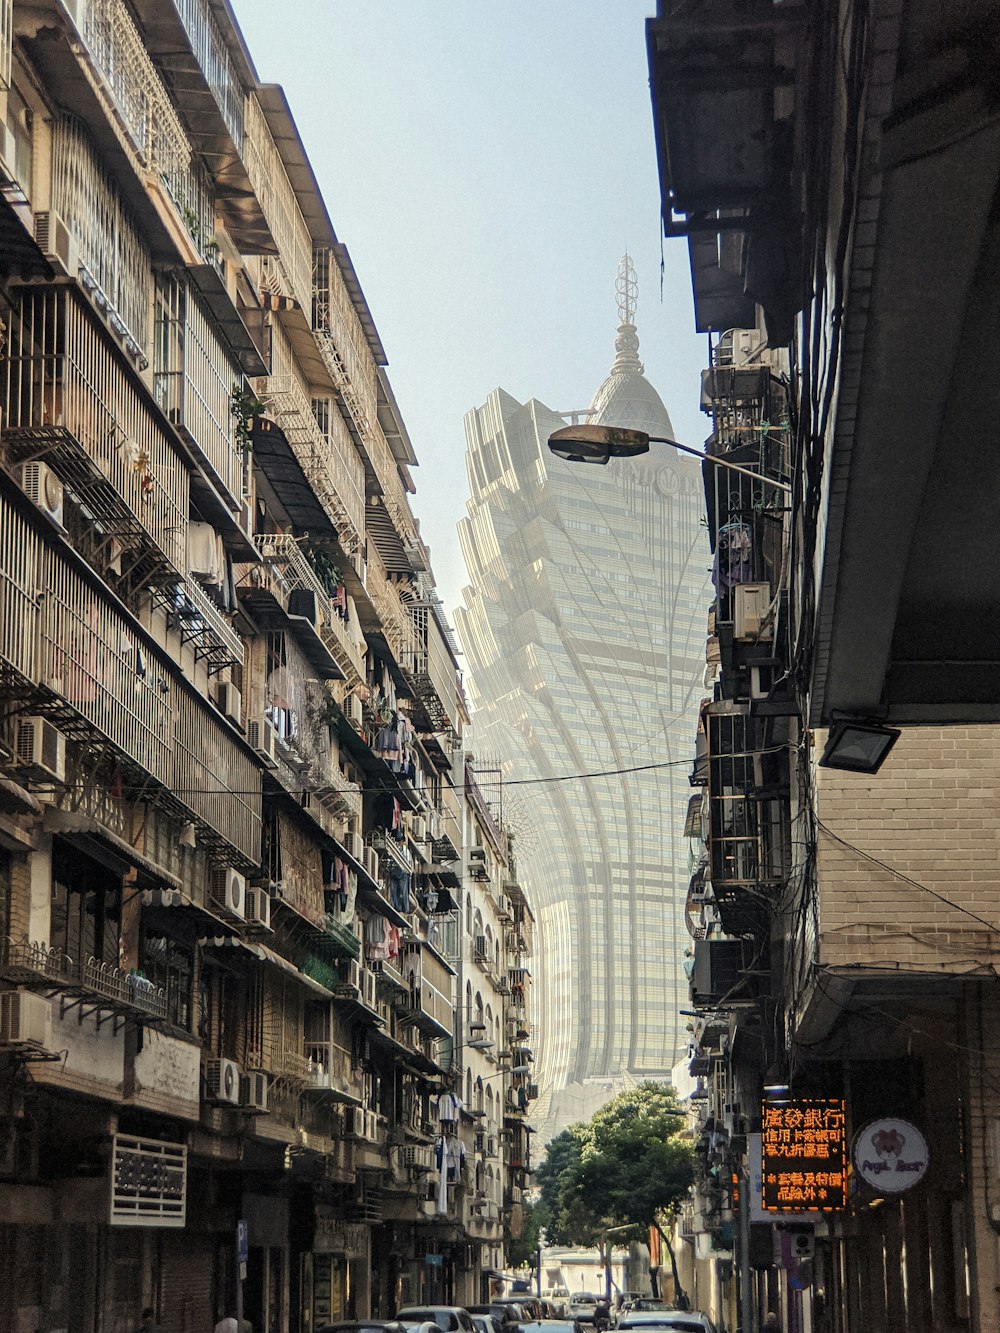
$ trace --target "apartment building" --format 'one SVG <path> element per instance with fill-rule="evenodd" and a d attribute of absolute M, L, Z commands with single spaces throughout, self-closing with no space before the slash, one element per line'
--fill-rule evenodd
<path fill-rule="evenodd" d="M 993 568 L 980 562 L 993 491 L 987 454 L 995 450 L 992 314 L 996 306 L 997 122 L 980 53 L 998 42 L 996 5 L 932 6 L 897 1 L 806 5 L 662 2 L 647 28 L 665 233 L 688 241 L 697 327 L 711 338 L 701 400 L 712 421 L 703 468 L 715 579 L 688 827 L 697 856 L 686 913 L 691 939 L 692 1050 L 684 1068 L 704 1171 L 680 1228 L 692 1298 L 727 1325 L 754 1331 L 769 1308 L 787 1328 L 848 1333 L 879 1321 L 896 1330 L 995 1328 L 998 1315 L 997 1183 L 996 642 L 974 608 L 992 604 Z"/>
<path fill-rule="evenodd" d="M 443 1102 L 457 1087 L 455 1016 L 463 871 L 465 708 L 453 645 L 409 502 L 415 457 L 385 372 L 385 353 L 346 248 L 337 238 L 281 89 L 260 82 L 227 4 L 201 1 L 44 0 L 43 4 L 0 3 L 0 851 L 0 1263 L 18 1278 L 0 1289 L 0 1327 L 130 1329 L 149 1305 L 166 1333 L 205 1329 L 241 1304 L 255 1329 L 310 1331 L 336 1318 L 390 1313 L 401 1298 L 452 1295 L 503 1256 L 499 1216 L 465 1226 L 463 1178 L 449 1174 Z M 506 1163 L 497 1156 L 491 1203 L 504 1199 Z"/>
<path fill-rule="evenodd" d="M 524 1192 L 531 1159 L 531 1132 L 526 1117 L 538 1094 L 530 1018 L 531 961 L 533 946 L 533 917 L 518 879 L 512 839 L 491 809 L 476 778 L 473 758 L 468 756 L 465 769 L 466 863 L 456 1034 L 456 1055 L 461 1089 L 463 1146 L 472 1164 L 466 1203 L 466 1221 L 470 1234 L 480 1240 L 482 1252 L 481 1289 L 466 1293 L 472 1303 L 489 1299 L 488 1274 L 503 1270 L 503 1228 L 517 1238 L 523 1223 Z"/>

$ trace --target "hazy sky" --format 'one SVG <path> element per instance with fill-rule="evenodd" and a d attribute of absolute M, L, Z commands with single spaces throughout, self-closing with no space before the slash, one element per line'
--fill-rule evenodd
<path fill-rule="evenodd" d="M 699 444 L 708 429 L 696 406 L 706 342 L 693 334 L 686 246 L 677 240 L 664 245 L 666 265 L 661 305 L 659 201 L 643 20 L 656 9 L 651 0 L 232 0 L 261 80 L 283 84 L 338 235 L 348 246 L 389 360 L 388 374 L 419 459 L 415 506 L 444 601 L 452 610 L 466 580 L 454 528 L 467 499 L 463 415 L 497 386 L 563 411 L 586 406 L 614 360 L 616 270 L 627 247 L 638 269 L 640 351 L 648 376 L 664 397 L 679 439 Z"/>

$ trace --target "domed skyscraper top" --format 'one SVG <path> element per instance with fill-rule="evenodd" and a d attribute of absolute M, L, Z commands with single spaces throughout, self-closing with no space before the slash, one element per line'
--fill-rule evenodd
<path fill-rule="evenodd" d="M 616 285 L 617 304 L 620 321 L 616 338 L 616 357 L 610 373 L 594 395 L 587 418 L 592 424 L 613 425 L 639 429 L 653 436 L 673 437 L 673 428 L 666 408 L 659 394 L 644 376 L 644 368 L 638 356 L 639 340 L 634 321 L 638 289 L 635 268 L 627 252 L 620 263 Z"/>

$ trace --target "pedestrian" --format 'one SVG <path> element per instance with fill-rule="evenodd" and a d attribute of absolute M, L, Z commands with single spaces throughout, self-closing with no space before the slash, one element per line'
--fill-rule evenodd
<path fill-rule="evenodd" d="M 768 1311 L 765 1316 L 762 1326 L 762 1333 L 781 1333 L 780 1324 L 777 1315 L 774 1311 Z"/>
<path fill-rule="evenodd" d="M 236 1317 L 233 1314 L 222 1318 L 216 1324 L 214 1328 L 214 1333 L 239 1333 L 239 1328 Z"/>
<path fill-rule="evenodd" d="M 152 1307 L 148 1307 L 142 1310 L 141 1321 L 136 1330 L 136 1333 L 161 1333 L 160 1326 L 156 1320 L 154 1311 Z"/>

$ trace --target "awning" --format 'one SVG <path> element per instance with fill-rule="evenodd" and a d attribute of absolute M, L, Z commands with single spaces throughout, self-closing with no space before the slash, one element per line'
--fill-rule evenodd
<path fill-rule="evenodd" d="M 135 848 L 123 838 L 100 823 L 95 817 L 77 812 L 62 811 L 52 806 L 45 809 L 43 828 L 58 836 L 119 875 L 125 875 L 130 868 L 135 868 L 140 882 L 146 880 L 158 885 L 165 884 L 176 889 L 181 889 L 181 881 Z"/>
<path fill-rule="evenodd" d="M 0 812 L 20 814 L 43 814 L 45 808 L 29 791 L 7 777 L 0 777 Z"/>
<path fill-rule="evenodd" d="M 327 999 L 334 999 L 333 992 L 302 972 L 290 961 L 266 946 L 234 936 L 202 937 L 199 942 L 203 948 L 235 948 L 262 962 L 278 968 L 308 989 Z"/>
<path fill-rule="evenodd" d="M 174 909 L 180 909 L 192 912 L 205 919 L 216 929 L 221 932 L 233 933 L 234 928 L 204 906 L 196 902 L 186 893 L 179 889 L 148 889 L 143 891 L 141 900 L 144 907 Z"/>

